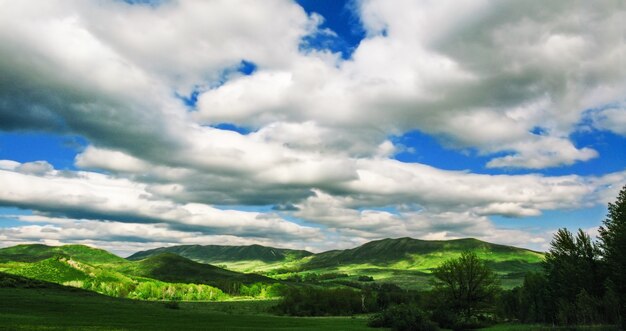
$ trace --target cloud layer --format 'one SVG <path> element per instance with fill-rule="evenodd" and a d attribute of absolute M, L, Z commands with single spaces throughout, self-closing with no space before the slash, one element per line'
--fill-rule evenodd
<path fill-rule="evenodd" d="M 324 17 L 308 13 L 293 1 L 164 1 L 154 5 L 109 1 L 0 1 L 0 131 L 28 130 L 80 135 L 90 144 L 75 157 L 76 171 L 58 170 L 44 160 L 33 162 L 0 161 L 0 204 L 32 210 L 35 215 L 13 217 L 36 225 L 2 229 L 0 237 L 9 240 L 34 240 L 134 242 L 185 243 L 196 237 L 198 242 L 265 243 L 318 250 L 392 235 L 440 239 L 466 236 L 536 247 L 550 234 L 496 228 L 490 216 L 520 218 L 540 215 L 543 211 L 586 207 L 604 203 L 626 179 L 624 171 L 598 176 L 493 175 L 441 170 L 426 164 L 398 162 L 393 156 L 404 147 L 395 145 L 392 138 L 416 130 L 427 133 L 449 149 L 472 150 L 488 159 L 485 168 L 537 170 L 570 165 L 601 157 L 591 146 L 579 146 L 570 137 L 584 126 L 625 136 L 626 48 L 626 8 L 613 1 L 573 5 L 569 2 L 455 1 L 360 0 L 353 7 L 366 35 L 347 60 L 327 49 L 316 49 L 302 41 L 308 37 L 333 32 L 320 28 Z M 219 128 L 225 122 L 240 128 L 239 132 Z M 251 73 L 240 69 L 247 63 L 257 68 Z"/>

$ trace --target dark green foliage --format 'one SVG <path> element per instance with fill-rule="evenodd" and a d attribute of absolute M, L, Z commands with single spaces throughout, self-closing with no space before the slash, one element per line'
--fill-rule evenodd
<path fill-rule="evenodd" d="M 357 280 L 361 282 L 369 282 L 374 281 L 373 277 L 364 275 L 360 275 L 362 276 L 359 276 Z"/>
<path fill-rule="evenodd" d="M 551 322 L 569 325 L 583 323 L 591 324 L 597 322 L 600 315 L 600 299 L 603 295 L 605 278 L 601 268 L 600 251 L 596 244 L 592 242 L 589 236 L 580 229 L 576 236 L 565 229 L 559 229 L 555 235 L 549 251 L 546 255 L 545 267 L 548 284 L 548 291 L 551 298 L 551 303 L 546 309 L 551 315 Z"/>
<path fill-rule="evenodd" d="M 296 287 L 287 289 L 282 301 L 276 307 L 276 311 L 283 314 L 298 316 L 332 316 L 351 315 L 365 312 L 364 297 L 356 290 L 341 288 L 318 288 L 307 286 L 303 287 Z"/>
<path fill-rule="evenodd" d="M 365 304 L 367 312 L 376 312 L 385 309 L 394 305 L 405 304 L 416 304 L 420 301 L 420 296 L 418 292 L 403 289 L 394 284 L 388 283 L 377 284 L 373 283 L 374 284 L 369 284 L 363 287 L 362 292 L 365 299 Z"/>
<path fill-rule="evenodd" d="M 527 323 L 547 323 L 552 321 L 553 310 L 551 310 L 552 302 L 547 279 L 543 273 L 528 272 L 525 276 L 523 285 L 501 293 L 498 299 L 498 314 L 508 320 L 512 320 Z"/>
<path fill-rule="evenodd" d="M 490 308 L 500 287 L 495 273 L 485 265 L 485 262 L 478 258 L 475 253 L 469 252 L 464 252 L 460 258 L 446 261 L 439 267 L 434 270 L 433 273 L 437 280 L 435 286 L 435 290 L 439 295 L 442 305 L 446 306 L 453 312 L 459 314 L 462 319 L 469 320 L 479 314 Z"/>
<path fill-rule="evenodd" d="M 197 261 L 205 263 L 232 262 L 253 260 L 267 262 L 275 262 L 299 259 L 314 254 L 307 251 L 299 250 L 282 249 L 257 245 L 244 246 L 196 245 L 184 245 L 180 246 L 165 247 L 144 251 L 138 252 L 127 258 L 130 260 L 139 260 L 164 253 L 172 253 Z"/>
<path fill-rule="evenodd" d="M 384 327 L 399 331 L 434 331 L 439 329 L 436 324 L 430 320 L 425 312 L 415 305 L 401 304 L 389 307 L 378 313 L 372 315 L 368 323 L 368 326 L 373 327 Z"/>
<path fill-rule="evenodd" d="M 603 251 L 604 262 L 608 272 L 609 286 L 613 294 L 617 299 L 618 309 L 617 314 L 622 318 L 622 326 L 626 328 L 626 288 L 626 185 L 621 190 L 615 202 L 608 204 L 608 214 L 599 230 L 599 234 L 600 246 Z"/>

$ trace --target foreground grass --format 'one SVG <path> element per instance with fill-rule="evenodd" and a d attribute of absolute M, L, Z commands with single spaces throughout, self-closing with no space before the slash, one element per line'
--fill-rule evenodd
<path fill-rule="evenodd" d="M 76 289 L 60 288 L 0 288 L 0 330 L 367 330 L 366 319 L 345 317 L 319 318 L 298 318 L 268 315 L 267 310 L 273 303 L 258 301 L 236 302 L 184 302 L 179 304 L 177 309 L 167 308 L 163 302 L 149 302 L 112 298 Z"/>
<path fill-rule="evenodd" d="M 543 325 L 521 324 L 501 324 L 486 328 L 479 330 L 486 331 L 615 331 L 620 330 L 615 326 L 607 325 L 587 326 L 549 326 Z"/>

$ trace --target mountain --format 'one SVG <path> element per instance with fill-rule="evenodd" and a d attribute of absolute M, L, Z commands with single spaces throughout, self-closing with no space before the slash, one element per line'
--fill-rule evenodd
<path fill-rule="evenodd" d="M 88 246 L 82 245 L 49 246 L 40 244 L 24 244 L 0 249 L 0 262 L 6 262 L 10 261 L 19 262 L 36 262 L 54 257 L 58 257 L 62 256 L 76 259 L 86 263 L 94 263 L 98 264 L 105 263 L 123 263 L 127 260 L 101 249 L 93 248 Z"/>
<path fill-rule="evenodd" d="M 184 283 L 205 284 L 217 287 L 225 290 L 229 286 L 236 283 L 246 284 L 261 283 L 276 283 L 276 280 L 263 276 L 255 274 L 245 274 L 224 269 L 208 264 L 202 264 L 172 253 L 161 253 L 124 266 L 118 269 L 122 273 L 135 276 L 146 277 L 172 283 Z"/>
<path fill-rule="evenodd" d="M 515 247 L 495 244 L 490 243 L 471 238 L 442 241 L 432 241 L 422 240 L 405 237 L 397 239 L 384 239 L 370 242 L 355 248 L 343 250 L 334 250 L 313 255 L 302 267 L 306 269 L 315 269 L 360 264 L 369 264 L 374 266 L 391 267 L 397 267 L 407 269 L 420 269 L 427 270 L 437 266 L 444 260 L 454 257 L 464 251 L 473 251 L 493 265 L 503 262 L 519 261 L 530 263 L 540 263 L 543 257 L 541 253 Z"/>
<path fill-rule="evenodd" d="M 245 274 L 223 269 L 212 265 L 198 263 L 174 254 L 161 254 L 138 261 L 130 261 L 103 250 L 80 245 L 50 246 L 35 244 L 37 245 L 21 245 L 0 249 L 0 272 L 42 281 L 80 288 L 112 296 L 155 300 L 160 299 L 217 300 L 225 297 L 221 289 L 230 294 L 239 295 L 246 289 L 242 285 L 258 284 L 253 287 L 259 294 L 248 289 L 245 295 L 251 296 L 260 295 L 262 287 L 266 289 L 279 281 L 255 274 Z"/>
<path fill-rule="evenodd" d="M 314 254 L 304 250 L 296 250 L 275 248 L 258 245 L 241 246 L 201 245 L 183 245 L 181 246 L 164 247 L 138 252 L 128 257 L 127 260 L 138 260 L 163 253 L 171 253 L 179 255 L 198 262 L 215 264 L 218 263 L 248 261 L 259 261 L 267 263 L 282 262 L 297 260 Z"/>
<path fill-rule="evenodd" d="M 183 245 L 179 246 L 164 247 L 138 252 L 128 257 L 128 260 L 135 261 L 163 253 L 170 253 L 182 256 L 197 262 L 217 265 L 235 271 L 249 273 L 266 273 L 278 269 L 290 268 L 297 264 L 304 258 L 314 254 L 304 250 L 296 250 L 268 247 L 259 245 L 239 246 L 204 245 Z"/>
<path fill-rule="evenodd" d="M 507 287 L 518 285 L 522 282 L 524 274 L 529 271 L 537 271 L 541 269 L 542 253 L 510 246 L 494 244 L 471 238 L 463 239 L 434 241 L 406 238 L 376 240 L 354 248 L 342 250 L 335 250 L 314 254 L 309 252 L 280 249 L 256 245 L 248 246 L 177 246 L 160 248 L 136 253 L 127 259 L 134 260 L 145 258 L 164 252 L 176 254 L 202 263 L 217 263 L 231 270 L 259 273 L 279 279 L 291 279 L 295 276 L 307 278 L 315 274 L 328 278 L 334 275 L 349 275 L 343 280 L 358 280 L 360 276 L 369 276 L 378 281 L 392 282 L 408 288 L 422 288 L 430 286 L 431 271 L 446 260 L 458 257 L 465 251 L 473 251 L 501 276 L 503 285 Z"/>

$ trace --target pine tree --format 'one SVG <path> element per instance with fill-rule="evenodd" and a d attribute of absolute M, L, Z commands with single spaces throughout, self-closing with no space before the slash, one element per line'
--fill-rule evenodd
<path fill-rule="evenodd" d="M 609 279 L 615 293 L 619 299 L 619 313 L 622 318 L 622 326 L 626 328 L 626 319 L 624 319 L 626 311 L 626 185 L 621 190 L 615 202 L 608 204 L 608 214 L 599 230 L 600 247 L 602 248 L 604 261 L 609 273 Z"/>

